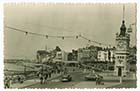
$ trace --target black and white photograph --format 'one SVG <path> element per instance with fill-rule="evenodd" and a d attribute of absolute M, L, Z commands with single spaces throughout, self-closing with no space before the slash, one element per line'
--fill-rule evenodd
<path fill-rule="evenodd" d="M 3 5 L 4 17 L 4 62 L 4 72 L 3 70 L 4 77 L 3 81 L 5 89 L 12 89 L 19 88 L 17 89 L 34 88 L 40 88 L 53 89 L 57 88 L 61 89 L 68 88 L 81 88 L 79 89 L 88 88 L 92 89 L 97 88 L 137 88 L 137 45 L 136 41 L 137 41 L 136 35 L 137 31 L 137 20 L 136 16 L 137 12 L 137 3 L 118 3 L 114 4 L 108 3 L 109 4 L 99 3 L 95 4 L 87 3 L 89 4 L 59 3 L 54 4 L 52 3 L 13 3 L 6 3 Z"/>

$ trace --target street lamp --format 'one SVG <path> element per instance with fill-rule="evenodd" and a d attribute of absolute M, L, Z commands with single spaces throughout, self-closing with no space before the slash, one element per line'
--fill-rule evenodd
<path fill-rule="evenodd" d="M 133 24 L 130 24 L 128 29 L 127 32 L 130 36 L 130 40 L 132 36 L 131 37 L 132 30 L 132 26 L 136 24 L 135 23 L 131 23 Z"/>
<path fill-rule="evenodd" d="M 130 24 L 127 32 L 130 33 L 132 33 L 132 26 L 136 24 L 135 23 L 131 23 L 133 24 Z"/>

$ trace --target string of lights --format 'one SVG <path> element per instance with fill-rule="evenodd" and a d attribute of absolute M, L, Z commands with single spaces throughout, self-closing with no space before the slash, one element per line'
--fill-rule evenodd
<path fill-rule="evenodd" d="M 91 40 L 84 36 L 80 34 L 81 35 L 71 36 L 58 36 L 45 34 L 41 34 L 33 32 L 26 31 L 21 29 L 9 26 L 5 26 L 5 28 L 7 28 L 11 30 L 14 30 L 20 32 L 25 33 L 25 35 L 31 34 L 32 35 L 44 37 L 47 39 L 50 38 L 60 38 L 64 40 L 66 38 L 77 38 L 75 39 L 81 38 L 88 41 L 90 44 L 90 42 L 98 44 L 99 46 L 103 46 L 102 45 L 111 47 L 111 45 L 106 44 L 102 43 L 92 40 Z"/>
<path fill-rule="evenodd" d="M 102 43 L 92 40 L 89 39 L 81 35 L 80 36 L 80 37 L 88 41 L 89 42 L 95 43 L 99 45 L 100 46 L 105 45 L 103 46 L 111 47 L 111 45 L 106 44 Z"/>

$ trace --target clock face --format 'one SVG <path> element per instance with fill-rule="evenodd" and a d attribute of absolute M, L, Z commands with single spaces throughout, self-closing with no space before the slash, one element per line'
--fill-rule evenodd
<path fill-rule="evenodd" d="M 117 45 L 119 49 L 124 49 L 125 45 L 125 43 L 123 41 L 119 41 Z"/>

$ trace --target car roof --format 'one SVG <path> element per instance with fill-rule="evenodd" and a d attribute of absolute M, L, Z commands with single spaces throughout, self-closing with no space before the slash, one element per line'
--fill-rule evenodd
<path fill-rule="evenodd" d="M 69 76 L 71 74 L 65 74 L 62 76 Z"/>

